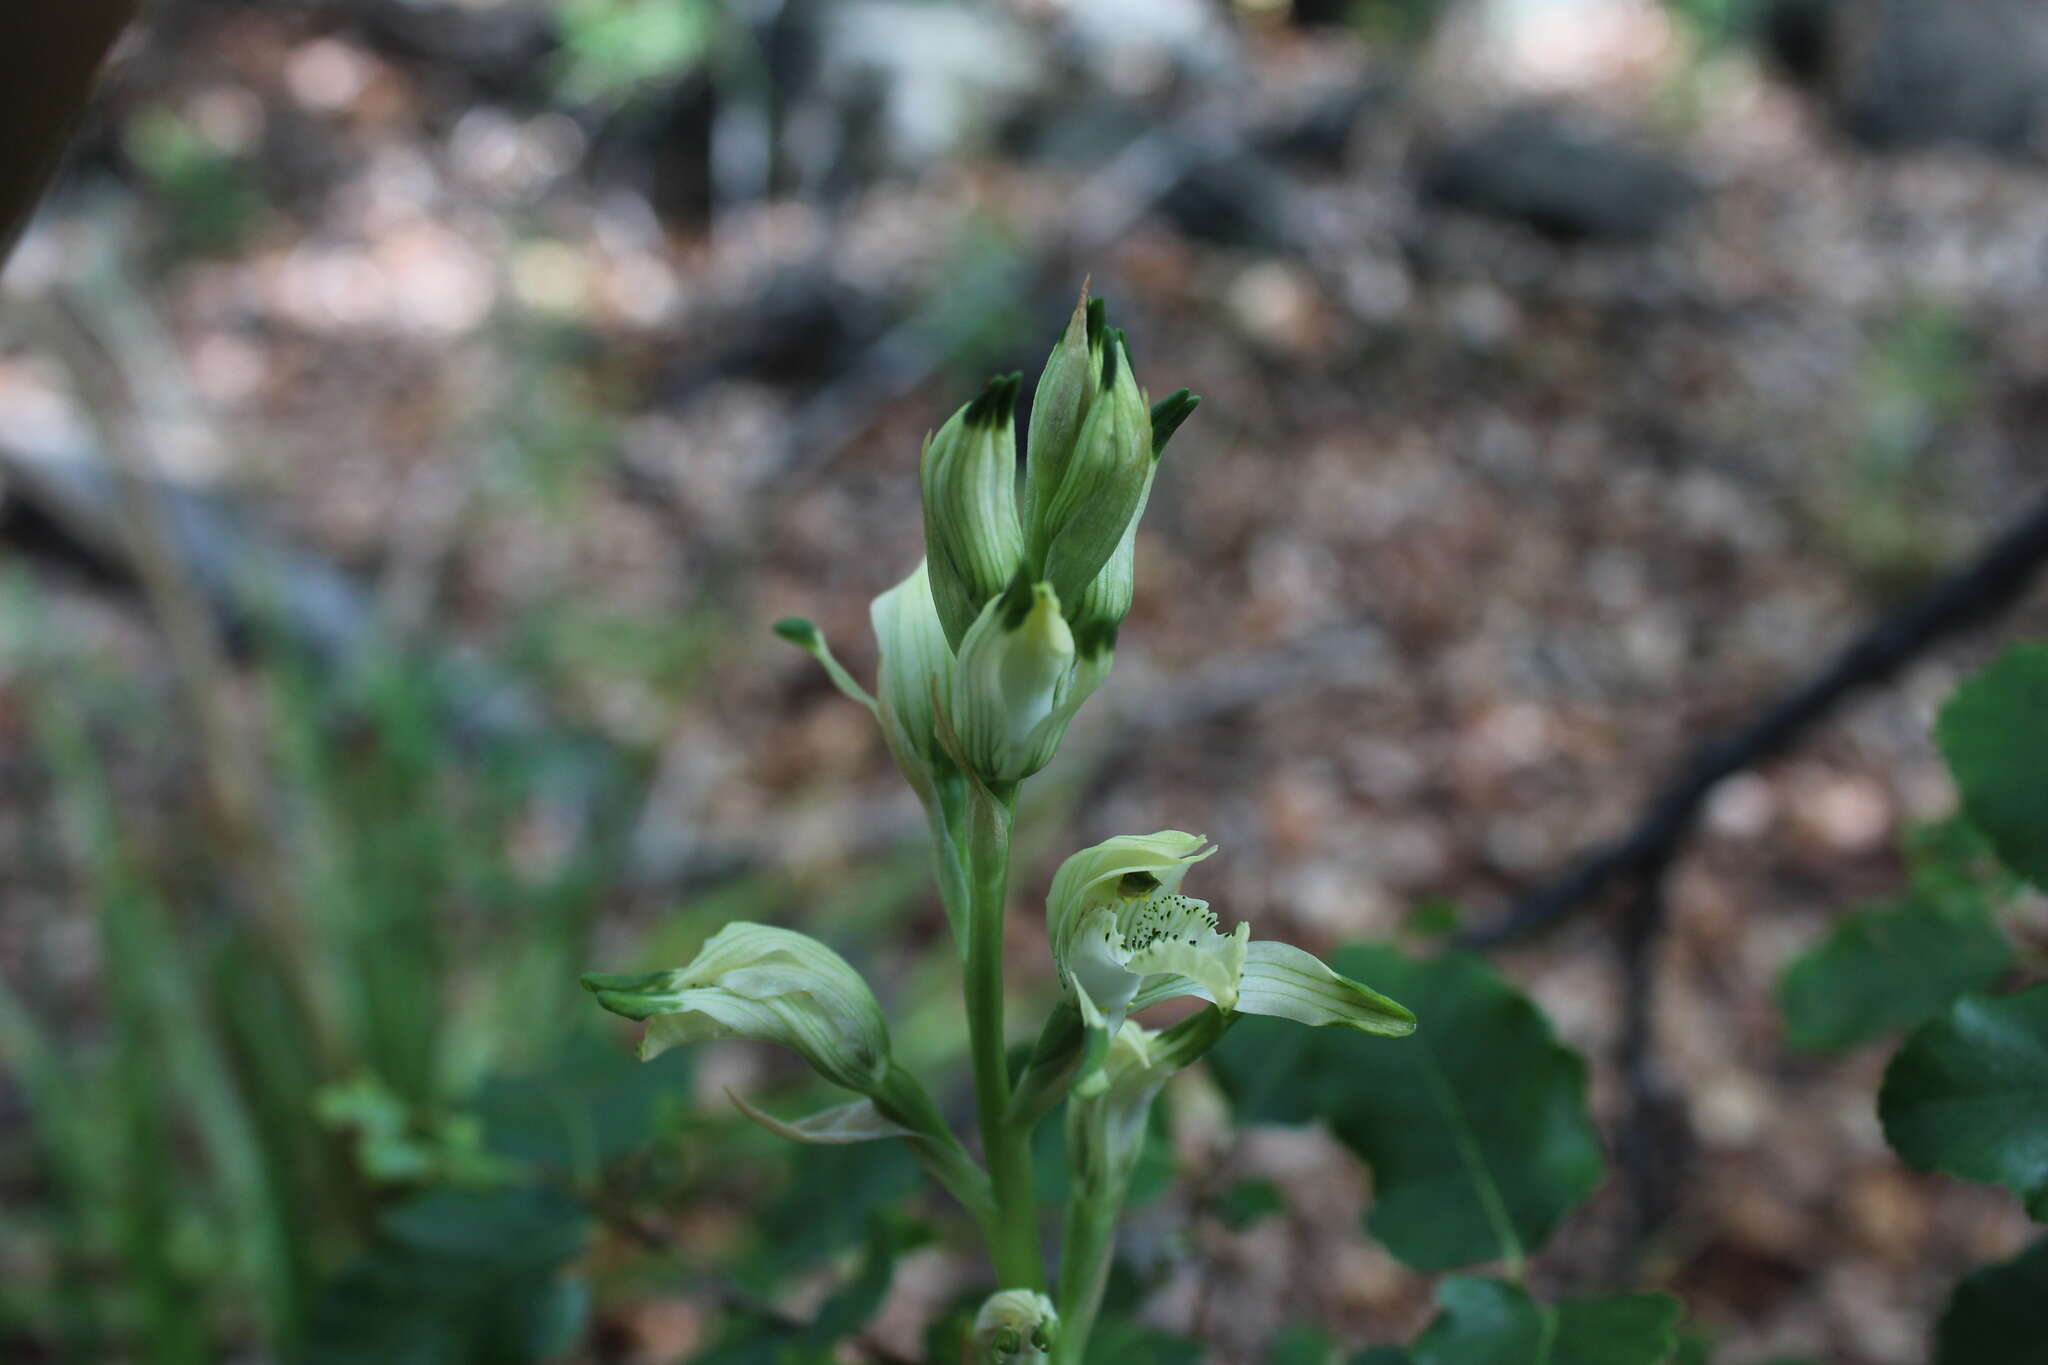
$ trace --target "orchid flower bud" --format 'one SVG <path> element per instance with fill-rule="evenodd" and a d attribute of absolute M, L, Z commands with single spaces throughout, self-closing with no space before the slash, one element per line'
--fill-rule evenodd
<path fill-rule="evenodd" d="M 1207 1000 L 1224 1012 L 1279 1017 L 1314 1026 L 1339 1026 L 1392 1037 L 1413 1032 L 1415 1017 L 1398 1003 L 1333 971 L 1308 952 L 1278 941 L 1251 941 L 1247 922 L 1225 936 L 1207 903 L 1178 894 L 1188 867 L 1213 853 L 1202 836 L 1164 830 L 1152 836 L 1122 836 L 1072 855 L 1056 873 L 1047 904 L 1049 935 L 1061 979 L 1090 1027 L 1115 1033 L 1127 1014 L 1175 997 L 1192 996 Z"/>
<path fill-rule="evenodd" d="M 937 736 L 934 708 L 934 688 L 942 698 L 950 689 L 955 662 L 933 600 L 927 562 L 922 562 L 906 579 L 873 600 L 870 615 L 880 652 L 876 709 L 888 747 L 912 788 L 929 805 L 938 778 L 956 771 Z"/>
<path fill-rule="evenodd" d="M 1086 285 L 1062 336 L 1047 361 L 1034 394 L 1027 443 L 1024 524 L 1037 541 L 1038 510 L 1052 498 L 1064 480 L 1086 419 L 1100 392 L 1107 332 L 1104 300 L 1088 300 Z"/>
<path fill-rule="evenodd" d="M 1049 1298 L 1036 1291 L 1016 1289 L 998 1292 L 985 1301 L 973 1324 L 974 1365 L 1036 1365 L 1049 1360 L 1058 1338 L 1059 1316 Z"/>
<path fill-rule="evenodd" d="M 1122 621 L 1134 603 L 1137 518 L 1133 518 L 1107 563 L 1085 589 L 1074 610 L 1070 621 L 1079 658 L 1106 675 Z"/>
<path fill-rule="evenodd" d="M 1013 415 L 1020 378 L 1013 375 L 992 379 L 977 398 L 959 410 L 925 445 L 921 463 L 925 533 L 932 595 L 950 647 L 956 648 L 986 603 L 1002 593 L 1023 560 L 1023 537 L 1016 506 L 1017 462 Z"/>
<path fill-rule="evenodd" d="M 795 1050 L 826 1079 L 849 1090 L 872 1095 L 880 1092 L 890 1072 L 890 1040 L 883 1014 L 866 982 L 841 956 L 813 938 L 789 929 L 734 921 L 710 938 L 688 967 L 638 975 L 585 974 L 581 980 L 606 1009 L 631 1019 L 649 1021 L 639 1052 L 647 1060 L 674 1046 L 714 1038 L 740 1038 L 776 1043 Z"/>
<path fill-rule="evenodd" d="M 1106 675 L 1121 623 L 1133 605 L 1135 588 L 1136 536 L 1145 498 L 1141 498 L 1138 512 L 1132 516 L 1108 561 L 1090 582 L 1069 615 L 1078 653 L 1084 664 Z M 1152 450 L 1155 462 L 1173 434 L 1202 400 L 1183 388 L 1152 406 L 1150 418 Z"/>
<path fill-rule="evenodd" d="M 1085 693 L 1076 693 L 1075 644 L 1054 592 L 1044 583 L 1030 585 L 1020 574 L 1002 596 L 988 604 L 961 642 L 951 681 L 948 713 L 965 762 L 986 782 L 1014 782 L 1029 776 L 1049 763 Z"/>
<path fill-rule="evenodd" d="M 1136 383 L 1122 334 L 1112 331 L 1104 339 L 1098 394 L 1089 406 L 1072 452 L 1055 486 L 1043 489 L 1035 482 L 1031 524 L 1026 542 L 1027 561 L 1063 601 L 1078 603 L 1140 514 L 1148 497 L 1156 464 L 1152 451 L 1149 408 Z"/>

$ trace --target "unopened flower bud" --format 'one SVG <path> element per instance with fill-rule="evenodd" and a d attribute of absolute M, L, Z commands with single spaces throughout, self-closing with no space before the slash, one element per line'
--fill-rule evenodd
<path fill-rule="evenodd" d="M 1078 603 L 1144 508 L 1156 463 L 1151 448 L 1150 412 L 1133 376 L 1122 333 L 1111 331 L 1103 344 L 1099 393 L 1089 407 L 1074 448 L 1055 487 L 1034 502 L 1028 560 L 1063 601 Z"/>
<path fill-rule="evenodd" d="M 890 1073 L 890 1041 L 883 1013 L 862 976 L 834 951 L 807 935 L 771 926 L 734 921 L 710 938 L 690 965 L 674 970 L 632 975 L 585 974 L 581 980 L 605 1008 L 631 1019 L 650 1021 L 639 1052 L 647 1060 L 674 1046 L 712 1038 L 740 1038 L 777 1043 L 799 1052 L 823 1077 L 849 1090 L 872 1095 L 881 1090 Z"/>
<path fill-rule="evenodd" d="M 1003 595 L 987 605 L 961 642 L 953 673 L 949 712 L 965 761 L 986 782 L 1015 782 L 1031 775 L 1050 761 L 1073 715 L 1075 644 L 1054 592 L 1046 583 L 1030 584 L 1020 574 Z"/>
<path fill-rule="evenodd" d="M 1050 1299 L 1036 1291 L 1018 1289 L 998 1292 L 985 1302 L 976 1318 L 973 1337 L 975 1365 L 1036 1365 L 1049 1359 L 1058 1338 L 1059 1317 Z"/>
<path fill-rule="evenodd" d="M 1020 377 L 1012 375 L 991 380 L 981 395 L 958 411 L 925 445 L 921 463 L 925 534 L 933 599 L 949 645 L 956 649 L 983 606 L 1002 592 L 1023 560 L 1023 536 L 1017 512 L 1014 410 Z"/>
<path fill-rule="evenodd" d="M 1045 545 L 1037 513 L 1055 495 L 1064 479 L 1086 419 L 1100 391 L 1107 328 L 1104 300 L 1089 300 L 1085 291 L 1043 370 L 1034 395 L 1026 452 L 1025 524 L 1028 544 L 1036 544 L 1041 555 Z"/>
<path fill-rule="evenodd" d="M 1134 517 L 1108 561 L 1082 593 L 1070 620 L 1078 656 L 1086 663 L 1099 666 L 1106 673 L 1108 656 L 1113 653 L 1121 623 L 1132 607 L 1135 594 L 1136 535 L 1138 523 Z"/>

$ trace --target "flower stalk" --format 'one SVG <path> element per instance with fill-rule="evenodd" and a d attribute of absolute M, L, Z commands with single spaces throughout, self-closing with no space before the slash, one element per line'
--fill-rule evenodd
<path fill-rule="evenodd" d="M 978 789 L 970 799 L 968 854 L 972 893 L 969 917 L 967 968 L 964 983 L 978 1119 L 995 1202 L 992 1254 L 1000 1281 L 1008 1287 L 1043 1288 L 1044 1277 L 1037 1227 L 1028 1131 L 1010 1122 L 1010 1090 L 1006 1054 L 1003 930 L 1016 795 L 1014 785 L 1003 793 Z"/>

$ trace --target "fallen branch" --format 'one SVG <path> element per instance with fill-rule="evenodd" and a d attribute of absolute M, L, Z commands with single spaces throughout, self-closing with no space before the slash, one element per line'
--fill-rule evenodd
<path fill-rule="evenodd" d="M 1888 678 L 1939 640 L 1990 617 L 2012 604 L 2031 584 L 2048 556 L 2048 497 L 1975 557 L 1921 598 L 1880 619 L 1844 647 L 1820 671 L 1761 711 L 1749 724 L 1697 747 L 1651 800 L 1641 820 L 1625 836 L 1584 853 L 1558 877 L 1521 897 L 1506 914 L 1459 936 L 1463 947 L 1491 947 L 1518 941 L 1547 928 L 1590 903 L 1617 881 L 1662 873 L 1689 836 L 1708 795 L 1724 779 L 1786 749 L 1855 692 Z"/>

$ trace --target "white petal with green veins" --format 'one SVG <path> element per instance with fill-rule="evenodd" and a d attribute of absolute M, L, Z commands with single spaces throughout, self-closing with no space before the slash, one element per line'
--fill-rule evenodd
<path fill-rule="evenodd" d="M 1311 1026 L 1340 1026 L 1387 1036 L 1403 1036 L 1414 1031 L 1416 1018 L 1405 1007 L 1358 982 L 1339 975 L 1311 953 L 1277 940 L 1250 943 L 1235 1007 L 1239 1013 L 1285 1018 Z"/>

